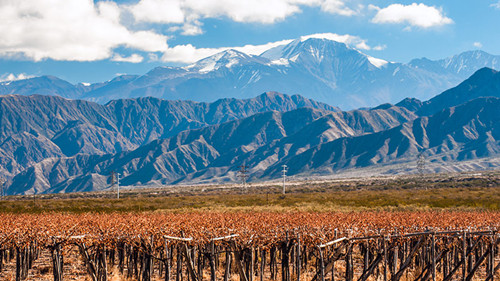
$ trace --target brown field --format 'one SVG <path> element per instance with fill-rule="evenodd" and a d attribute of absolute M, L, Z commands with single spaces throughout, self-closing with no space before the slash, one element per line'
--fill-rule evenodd
<path fill-rule="evenodd" d="M 75 213 L 98 212 L 132 212 L 155 211 L 180 212 L 205 211 L 313 211 L 318 212 L 339 211 L 386 210 L 423 210 L 446 209 L 477 210 L 500 210 L 500 172 L 483 172 L 471 174 L 439 174 L 420 176 L 365 178 L 334 180 L 301 181 L 288 183 L 286 196 L 282 196 L 280 183 L 253 183 L 245 188 L 235 185 L 170 186 L 155 188 L 121 189 L 121 199 L 116 199 L 116 194 L 110 191 L 86 193 L 46 194 L 31 196 L 8 196 L 8 200 L 0 201 L 1 212 L 17 213 L 68 212 Z"/>
<path fill-rule="evenodd" d="M 240 269 L 255 280 L 297 280 L 300 271 L 300 280 L 319 280 L 322 256 L 324 260 L 325 280 L 330 280 L 333 273 L 337 280 L 346 280 L 349 267 L 354 281 L 369 273 L 367 280 L 383 280 L 384 275 L 391 279 L 401 269 L 399 280 L 415 280 L 420 274 L 430 278 L 429 260 L 431 248 L 435 247 L 436 261 L 436 280 L 440 280 L 456 266 L 450 280 L 459 280 L 463 274 L 473 273 L 470 280 L 486 280 L 489 274 L 499 279 L 500 255 L 498 230 L 500 226 L 500 172 L 489 172 L 477 174 L 435 175 L 418 178 L 410 177 L 307 181 L 289 183 L 285 197 L 281 193 L 281 187 L 275 183 L 256 183 L 244 189 L 239 186 L 200 186 L 147 188 L 136 190 L 123 190 L 121 199 L 114 199 L 114 192 L 103 192 L 9 197 L 0 203 L 0 280 L 16 280 L 16 271 L 25 273 L 26 280 L 54 280 L 55 260 L 62 260 L 63 280 L 91 280 L 105 269 L 106 280 L 165 280 L 165 267 L 169 264 L 171 281 L 181 274 L 185 278 L 190 274 L 188 263 L 190 259 L 198 279 L 210 280 L 212 261 L 217 280 L 242 280 Z M 317 246 L 342 237 L 346 239 L 323 248 Z M 467 249 L 466 270 L 459 262 Z M 232 235 L 236 236 L 211 242 L 213 238 Z M 233 260 L 227 272 L 227 258 Z M 193 239 L 185 242 L 174 237 Z M 410 261 L 407 268 L 403 266 L 406 260 Z M 176 261 L 180 261 L 179 272 Z M 472 270 L 479 260 L 476 270 Z"/>

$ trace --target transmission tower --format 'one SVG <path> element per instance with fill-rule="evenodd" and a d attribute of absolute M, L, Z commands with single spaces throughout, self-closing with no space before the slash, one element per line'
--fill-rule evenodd
<path fill-rule="evenodd" d="M 112 171 L 110 176 L 111 188 L 112 189 L 114 189 L 115 183 L 116 185 L 117 195 L 117 199 L 121 198 L 120 197 L 120 174 L 115 172 L 116 171 Z"/>
<path fill-rule="evenodd" d="M 286 192 L 286 176 L 287 176 L 286 174 L 288 170 L 288 166 L 286 165 L 282 165 L 282 172 L 283 184 L 283 188 L 282 192 L 284 196 Z"/>
<path fill-rule="evenodd" d="M 246 190 L 246 183 L 249 176 L 248 173 L 247 166 L 244 164 L 238 167 L 241 169 L 238 172 L 237 178 L 238 177 L 239 178 L 241 183 L 244 189 L 245 188 Z"/>
<path fill-rule="evenodd" d="M 417 170 L 419 175 L 420 183 L 420 184 L 423 189 L 427 189 L 427 187 L 426 187 L 423 175 L 425 171 L 426 160 L 425 157 L 422 152 L 418 155 L 417 160 Z"/>

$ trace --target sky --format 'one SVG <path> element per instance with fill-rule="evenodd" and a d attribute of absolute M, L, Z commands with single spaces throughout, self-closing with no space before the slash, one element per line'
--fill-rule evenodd
<path fill-rule="evenodd" d="M 183 66 L 226 49 L 235 49 L 249 54 L 258 55 L 268 48 L 305 36 L 323 36 L 343 42 L 369 55 L 389 61 L 406 63 L 415 58 L 442 59 L 465 51 L 478 49 L 500 56 L 500 0 L 408 1 L 358 0 L 141 0 L 0 0 L 0 81 L 8 81 L 44 75 L 53 75 L 73 83 L 92 83 L 106 81 L 123 74 L 144 74 L 156 66 Z"/>

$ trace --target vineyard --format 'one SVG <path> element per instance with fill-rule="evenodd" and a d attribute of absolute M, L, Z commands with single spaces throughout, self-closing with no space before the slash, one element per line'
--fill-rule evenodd
<path fill-rule="evenodd" d="M 318 280 L 499 280 L 499 272 L 500 212 L 490 211 L 424 211 L 404 212 L 367 211 L 318 213 L 298 212 L 277 213 L 269 212 L 226 212 L 71 214 L 52 213 L 38 214 L 0 214 L 0 280 L 90 280 L 94 281 L 113 280 L 244 280 Z"/>

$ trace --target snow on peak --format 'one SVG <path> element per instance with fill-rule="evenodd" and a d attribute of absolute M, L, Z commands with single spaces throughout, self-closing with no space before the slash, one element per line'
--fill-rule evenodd
<path fill-rule="evenodd" d="M 190 70 L 196 70 L 201 73 L 204 73 L 216 70 L 222 67 L 230 68 L 235 65 L 248 60 L 251 58 L 249 55 L 243 53 L 232 49 L 228 49 L 198 61 L 194 64 L 185 67 L 185 69 Z"/>
<path fill-rule="evenodd" d="M 367 56 L 367 58 L 371 64 L 378 68 L 381 68 L 388 64 L 388 62 L 382 59 L 375 58 L 370 56 Z"/>
<path fill-rule="evenodd" d="M 301 43 L 310 39 L 320 39 L 325 40 L 334 41 L 342 43 L 345 43 L 348 35 L 345 35 L 345 36 L 332 33 L 319 33 L 315 34 L 308 35 L 304 36 L 301 36 L 299 39 Z"/>
<path fill-rule="evenodd" d="M 277 46 L 266 51 L 259 56 L 275 61 L 284 58 L 291 60 L 298 54 L 303 54 L 311 57 L 316 61 L 320 62 L 330 53 L 337 53 L 336 49 L 343 53 L 346 50 L 354 50 L 343 42 L 336 40 L 332 40 L 335 38 L 329 33 L 324 34 L 315 34 L 301 37 L 285 45 Z"/>
<path fill-rule="evenodd" d="M 270 63 L 270 65 L 281 65 L 288 66 L 290 62 L 289 61 L 288 59 L 282 58 L 278 58 L 280 59 L 272 60 Z"/>

